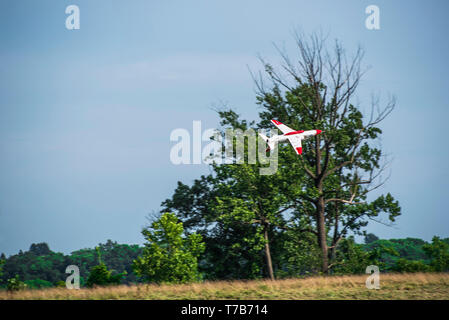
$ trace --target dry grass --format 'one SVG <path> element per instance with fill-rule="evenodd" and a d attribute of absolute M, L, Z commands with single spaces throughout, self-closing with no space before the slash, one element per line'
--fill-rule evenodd
<path fill-rule="evenodd" d="M 105 287 L 90 289 L 70 290 L 63 288 L 56 288 L 37 290 L 28 290 L 12 293 L 0 291 L 0 299 L 80 299 L 84 300 L 125 299 L 162 299 L 276 299 L 289 300 L 312 299 L 439 299 L 449 300 L 449 274 L 425 273 L 416 273 L 414 274 L 380 274 L 380 290 L 370 290 L 366 288 L 365 283 L 367 275 L 320 277 L 313 277 L 302 279 L 289 279 L 273 281 L 266 280 L 246 281 L 222 281 L 175 285 L 144 285 Z"/>

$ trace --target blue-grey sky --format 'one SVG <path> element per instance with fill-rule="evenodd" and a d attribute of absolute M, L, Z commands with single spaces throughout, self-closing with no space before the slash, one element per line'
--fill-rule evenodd
<path fill-rule="evenodd" d="M 171 131 L 176 128 L 192 129 L 192 120 L 201 120 L 204 129 L 218 126 L 218 118 L 212 107 L 225 102 L 247 118 L 257 117 L 254 88 L 247 66 L 254 70 L 261 69 L 257 59 L 259 54 L 274 62 L 279 60 L 272 43 L 284 44 L 294 56 L 291 33 L 295 27 L 307 33 L 321 29 L 330 32 L 330 37 L 340 39 L 349 51 L 359 44 L 366 50 L 364 64 L 371 66 L 358 92 L 359 102 L 368 104 L 371 92 L 397 95 L 397 108 L 383 124 L 382 146 L 392 156 L 391 177 L 382 192 L 389 191 L 400 201 L 403 213 L 394 229 L 374 223 L 367 229 L 383 238 L 419 237 L 429 241 L 433 235 L 449 237 L 449 221 L 446 201 L 449 189 L 447 127 L 449 113 L 448 90 L 448 18 L 449 3 L 445 0 L 423 1 L 346 0 L 342 1 L 191 0 L 153 1 L 71 0 L 5 1 L 0 1 L 0 252 L 11 254 L 27 249 L 31 243 L 46 241 L 53 250 L 67 253 L 80 248 L 93 246 L 108 239 L 126 243 L 142 243 L 141 228 L 147 223 L 146 214 L 159 209 L 162 201 L 171 196 L 178 180 L 188 183 L 210 170 L 206 165 L 172 165 L 169 159 Z M 67 30 L 65 8 L 72 3 L 80 7 L 80 30 Z M 380 8 L 380 30 L 367 30 L 365 8 L 373 3 Z"/>

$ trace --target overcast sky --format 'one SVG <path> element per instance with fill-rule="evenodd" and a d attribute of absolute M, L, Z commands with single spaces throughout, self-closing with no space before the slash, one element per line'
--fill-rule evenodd
<path fill-rule="evenodd" d="M 32 242 L 47 242 L 53 250 L 67 253 L 111 239 L 123 243 L 142 243 L 141 228 L 147 223 L 146 214 L 159 210 L 161 202 L 172 195 L 178 180 L 188 184 L 201 175 L 209 172 L 207 165 L 173 165 L 168 156 L 174 143 L 169 140 L 172 129 L 184 128 L 192 132 L 192 120 L 201 120 L 203 129 L 218 127 L 218 118 L 212 107 L 226 103 L 247 118 L 257 118 L 254 87 L 248 68 L 259 71 L 258 54 L 274 62 L 279 60 L 272 42 L 285 46 L 291 55 L 295 54 L 291 32 L 297 27 L 307 33 L 320 29 L 341 40 L 349 53 L 360 43 L 366 51 L 364 64 L 372 67 L 365 77 L 357 96 L 362 105 L 368 103 L 371 93 L 396 94 L 398 101 L 397 108 L 383 124 L 382 146 L 392 157 L 391 178 L 381 192 L 390 192 L 401 202 L 402 214 L 394 228 L 371 223 L 368 230 L 383 238 L 419 237 L 429 241 L 433 235 L 449 237 L 447 200 L 449 191 L 447 125 L 449 113 L 448 90 L 448 1 L 400 1 L 362 0 L 322 1 L 236 1 L 232 0 L 200 1 L 143 1 L 79 0 L 27 1 L 0 1 L 0 251 L 9 254 L 28 249 Z M 380 7 L 380 30 L 367 30 L 365 8 L 372 3 Z M 80 30 L 67 30 L 65 8 L 73 3 L 80 8 Z"/>

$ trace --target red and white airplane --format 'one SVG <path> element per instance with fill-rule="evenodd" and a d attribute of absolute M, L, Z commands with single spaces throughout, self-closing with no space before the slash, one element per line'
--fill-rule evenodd
<path fill-rule="evenodd" d="M 296 131 L 292 129 L 280 122 L 276 120 L 271 120 L 271 122 L 284 134 L 280 135 L 275 135 L 269 138 L 261 133 L 258 134 L 267 142 L 268 146 L 267 150 L 273 150 L 276 146 L 276 144 L 284 141 L 288 140 L 298 155 L 302 154 L 302 140 L 308 137 L 313 136 L 320 134 L 325 131 L 319 130 L 306 130 L 308 131 L 300 130 Z"/>

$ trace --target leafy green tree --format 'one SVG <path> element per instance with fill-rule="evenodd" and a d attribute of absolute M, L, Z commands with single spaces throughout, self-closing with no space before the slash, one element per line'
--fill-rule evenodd
<path fill-rule="evenodd" d="M 333 54 L 324 49 L 324 40 L 314 35 L 309 43 L 298 36 L 297 41 L 300 53 L 299 68 L 292 65 L 284 54 L 284 68 L 292 79 L 285 79 L 269 64 L 264 62 L 265 69 L 272 85 L 269 90 L 264 83 L 258 83 L 259 91 L 257 99 L 262 108 L 261 120 L 256 126 L 242 119 L 232 110 L 220 111 L 221 124 L 227 129 L 271 128 L 271 119 L 279 119 L 292 127 L 306 130 L 321 128 L 326 132 L 304 142 L 305 153 L 299 158 L 289 145 L 279 147 L 279 169 L 273 176 L 262 176 L 258 174 L 261 164 L 238 164 L 212 165 L 213 174 L 196 181 L 191 189 L 180 183 L 172 199 L 163 202 L 164 210 L 173 210 L 189 224 L 198 222 L 202 225 L 214 223 L 223 230 L 228 230 L 230 225 L 247 224 L 246 230 L 253 230 L 235 240 L 234 246 L 242 246 L 240 239 L 251 243 L 256 251 L 263 242 L 268 274 L 273 279 L 273 266 L 270 247 L 270 234 L 294 227 L 297 232 L 303 233 L 303 238 L 308 238 L 306 232 L 315 236 L 321 252 L 321 272 L 329 272 L 329 261 L 335 260 L 339 243 L 350 231 L 359 235 L 370 220 L 379 221 L 377 217 L 385 211 L 391 224 L 400 213 L 399 203 L 389 194 L 380 196 L 371 202 L 367 200 L 368 193 L 384 183 L 378 180 L 383 170 L 381 150 L 372 145 L 381 133 L 378 125 L 394 108 L 394 99 L 376 117 L 377 101 L 373 101 L 371 116 L 366 121 L 359 108 L 351 101 L 362 74 L 360 64 L 363 53 L 359 50 L 349 63 L 340 44 L 336 44 Z M 291 213 L 291 218 L 286 220 L 285 213 Z"/>
<path fill-rule="evenodd" d="M 432 243 L 424 245 L 423 248 L 426 253 L 431 259 L 430 265 L 434 271 L 440 272 L 449 271 L 449 244 L 442 240 L 437 236 L 432 237 Z"/>
<path fill-rule="evenodd" d="M 96 250 L 91 248 L 86 248 L 78 250 L 77 250 L 71 253 L 70 256 L 70 264 L 76 265 L 78 266 L 80 271 L 80 275 L 87 275 L 91 272 L 90 271 L 94 266 L 98 265 L 97 255 L 96 254 Z"/>
<path fill-rule="evenodd" d="M 341 240 L 340 245 L 333 263 L 331 271 L 334 274 L 358 274 L 365 273 L 366 267 L 370 265 L 377 265 L 382 271 L 386 271 L 386 264 L 382 257 L 386 255 L 399 256 L 399 253 L 392 248 L 382 245 L 377 246 L 369 250 L 362 244 L 357 244 L 352 235 Z"/>
<path fill-rule="evenodd" d="M 380 239 L 376 236 L 376 235 L 372 233 L 369 233 L 365 235 L 364 240 L 365 244 L 373 243 L 374 242 L 378 240 Z"/>
<path fill-rule="evenodd" d="M 214 169 L 220 182 L 217 186 L 220 196 L 216 198 L 217 204 L 212 208 L 218 212 L 218 219 L 228 225 L 241 224 L 253 225 L 254 233 L 249 237 L 244 237 L 243 240 L 251 247 L 258 251 L 263 253 L 267 275 L 270 279 L 274 280 L 274 273 L 271 249 L 271 243 L 277 228 L 281 228 L 285 227 L 286 223 L 282 213 L 288 209 L 283 206 L 286 202 L 285 198 L 282 193 L 279 186 L 272 176 L 259 174 L 259 165 L 243 164 L 232 164 L 223 166 L 215 166 Z"/>
<path fill-rule="evenodd" d="M 369 220 L 380 221 L 378 217 L 382 213 L 386 213 L 391 224 L 400 213 L 399 203 L 389 194 L 382 195 L 372 201 L 368 201 L 368 193 L 386 182 L 381 179 L 384 167 L 382 150 L 375 146 L 375 142 L 382 132 L 378 125 L 393 111 L 395 103 L 394 98 L 390 99 L 384 108 L 380 107 L 378 98 L 371 101 L 371 113 L 366 117 L 354 100 L 355 93 L 364 73 L 361 64 L 363 52 L 360 48 L 349 60 L 339 41 L 329 50 L 325 38 L 315 34 L 308 39 L 304 36 L 296 35 L 296 41 L 299 53 L 299 61 L 294 65 L 285 53 L 281 52 L 284 73 L 279 72 L 270 64 L 262 60 L 268 81 L 257 81 L 259 91 L 257 100 L 262 109 L 258 128 L 272 128 L 271 119 L 277 119 L 293 128 L 305 130 L 317 129 L 324 130 L 323 134 L 314 137 L 303 142 L 304 153 L 299 157 L 288 145 L 279 147 L 279 158 L 287 160 L 279 163 L 277 175 L 278 182 L 290 186 L 284 190 L 284 195 L 295 208 L 294 213 L 299 221 L 307 221 L 309 230 L 315 235 L 321 251 L 322 262 L 321 271 L 325 273 L 329 272 L 329 261 L 334 259 L 339 242 L 350 232 L 358 234 L 367 224 Z"/>
<path fill-rule="evenodd" d="M 104 263 L 100 263 L 99 265 L 93 267 L 91 270 L 86 284 L 87 284 L 88 287 L 99 286 L 116 285 L 120 284 L 120 283 L 122 276 L 121 274 L 116 275 L 112 275 L 110 270 L 109 271 Z"/>
<path fill-rule="evenodd" d="M 137 245 L 119 244 L 116 242 L 108 239 L 106 243 L 101 243 L 98 245 L 103 262 L 112 273 L 117 274 L 123 274 L 123 283 L 130 283 L 138 281 L 137 277 L 133 271 L 132 266 L 133 260 L 137 258 L 142 252 L 142 248 Z M 99 256 L 95 249 L 87 248 L 72 252 L 69 257 L 71 264 L 77 265 L 80 269 L 80 275 L 88 275 L 91 269 L 98 264 L 97 257 Z"/>
<path fill-rule="evenodd" d="M 281 248 L 274 251 L 280 254 L 279 268 L 276 273 L 277 277 L 283 278 L 284 277 L 293 277 L 304 276 L 320 273 L 321 256 L 321 252 L 312 233 L 306 233 L 298 232 L 294 226 L 292 228 L 283 233 L 283 238 L 281 242 Z"/>
<path fill-rule="evenodd" d="M 102 262 L 98 265 L 93 267 L 90 272 L 87 282 L 87 286 L 89 287 L 93 287 L 94 285 L 103 286 L 108 285 L 109 283 L 110 273 L 106 266 Z"/>
<path fill-rule="evenodd" d="M 185 224 L 188 230 L 195 230 L 200 232 L 204 237 L 207 247 L 205 264 L 216 278 L 259 278 L 264 274 L 272 280 L 277 272 L 281 276 L 295 269 L 288 266 L 286 258 L 281 252 L 287 239 L 284 232 L 290 228 L 288 220 L 284 213 L 293 208 L 284 195 L 284 189 L 289 187 L 284 183 L 279 183 L 279 177 L 275 175 L 260 175 L 260 170 L 264 165 L 257 161 L 253 163 L 241 163 L 222 165 L 212 164 L 213 173 L 207 177 L 203 176 L 190 187 L 178 182 L 178 186 L 172 198 L 162 203 L 165 211 L 173 211 Z M 238 115 L 232 111 L 220 111 L 221 123 L 223 130 L 232 129 L 250 134 L 247 130 L 249 126 L 255 124 L 238 119 Z M 245 159 L 249 157 L 248 152 L 249 146 L 238 138 L 227 142 L 235 149 L 243 146 Z M 237 154 L 228 154 L 228 160 L 232 158 L 238 161 Z M 256 137 L 247 136 L 254 142 Z M 295 231 L 303 231 L 296 227 Z"/>
<path fill-rule="evenodd" d="M 62 279 L 66 279 L 65 268 L 70 264 L 68 257 L 63 254 L 45 250 L 43 251 L 38 248 L 43 248 L 48 247 L 46 244 L 43 246 L 32 244 L 29 251 L 24 252 L 20 252 L 16 255 L 11 255 L 6 261 L 3 268 L 4 272 L 3 279 L 6 280 L 10 278 L 14 278 L 17 275 L 24 281 L 39 279 L 53 283 L 53 284 Z"/>
<path fill-rule="evenodd" d="M 0 283 L 2 283 L 3 271 L 3 265 L 4 265 L 6 261 L 6 258 L 3 252 L 0 257 Z"/>
<path fill-rule="evenodd" d="M 147 281 L 152 282 L 170 282 L 181 283 L 199 280 L 200 276 L 198 270 L 198 258 L 204 250 L 204 246 L 201 235 L 194 233 L 184 237 L 183 225 L 173 213 L 163 213 L 160 218 L 151 224 L 150 228 L 145 228 L 142 233 L 146 240 L 142 255 L 137 258 L 134 262 L 134 268 L 136 273 Z"/>
<path fill-rule="evenodd" d="M 367 251 L 363 250 L 363 246 L 359 244 L 355 243 L 353 236 L 346 238 L 341 240 L 340 247 L 337 253 L 332 270 L 333 274 L 358 274 L 365 273 L 366 267 L 370 265 L 377 265 L 380 269 L 382 266 L 379 260 L 381 254 L 380 250 Z"/>
<path fill-rule="evenodd" d="M 364 72 L 361 65 L 363 52 L 360 48 L 352 59 L 348 59 L 339 41 L 329 50 L 325 38 L 315 34 L 308 40 L 303 36 L 296 36 L 299 58 L 294 65 L 285 53 L 280 52 L 283 59 L 282 72 L 278 71 L 270 64 L 262 60 L 268 81 L 255 80 L 258 88 L 257 101 L 261 108 L 259 123 L 242 121 L 234 110 L 220 110 L 219 115 L 224 129 L 272 129 L 271 119 L 278 119 L 293 128 L 302 130 L 321 129 L 325 133 L 303 141 L 304 153 L 299 157 L 289 145 L 279 145 L 278 171 L 270 177 L 264 177 L 256 174 L 262 164 L 213 165 L 213 175 L 202 179 L 203 183 L 194 191 L 206 195 L 204 204 L 200 203 L 203 198 L 199 194 L 183 192 L 184 199 L 193 198 L 196 211 L 189 213 L 176 199 L 180 192 L 179 187 L 171 201 L 165 202 L 165 209 L 176 209 L 179 216 L 191 221 L 216 222 L 220 224 L 220 218 L 226 224 L 251 224 L 257 229 L 249 239 L 254 243 L 263 239 L 266 246 L 270 244 L 269 234 L 274 232 L 294 228 L 306 238 L 308 233 L 314 236 L 321 252 L 321 272 L 329 273 L 329 266 L 334 266 L 340 241 L 350 233 L 363 234 L 363 229 L 371 220 L 390 225 L 400 213 L 399 203 L 388 193 L 369 202 L 368 194 L 383 184 L 382 174 L 385 167 L 383 151 L 375 144 L 382 132 L 378 125 L 394 110 L 395 101 L 392 97 L 382 109 L 378 98 L 371 101 L 371 111 L 367 116 L 362 113 L 362 107 L 356 104 L 354 96 Z M 387 214 L 387 223 L 379 219 L 382 213 Z M 268 266 L 269 251 L 264 248 Z M 214 212 L 217 208 L 221 214 L 217 216 Z"/>
<path fill-rule="evenodd" d="M 103 262 L 102 260 L 100 247 L 96 247 L 97 254 L 98 258 L 98 265 L 94 266 L 90 271 L 89 276 L 86 283 L 88 287 L 99 286 L 116 285 L 120 284 L 123 274 L 112 274 L 112 273 Z"/>
<path fill-rule="evenodd" d="M 142 249 L 137 245 L 117 244 L 119 243 L 109 240 L 103 244 L 99 244 L 99 249 L 101 253 L 102 259 L 108 268 L 114 273 L 122 273 L 124 276 L 124 283 L 136 282 L 137 278 L 133 271 L 132 266 L 133 260 L 137 258 L 142 251 Z"/>
<path fill-rule="evenodd" d="M 254 225 L 249 225 L 241 223 L 230 224 L 221 220 L 217 222 L 204 238 L 206 249 L 199 262 L 199 269 L 206 279 L 251 279 L 260 278 L 264 271 L 262 266 L 265 264 L 263 251 L 264 245 L 263 238 L 260 237 L 260 230 Z M 274 235 L 270 234 L 270 240 Z"/>
<path fill-rule="evenodd" d="M 426 264 L 431 263 L 423 249 L 426 242 L 421 239 L 411 238 L 406 238 L 404 239 L 393 239 L 387 240 L 381 239 L 364 245 L 364 249 L 367 251 L 377 250 L 381 250 L 382 252 L 380 259 L 384 266 L 383 270 L 387 271 L 391 270 L 392 271 L 396 270 L 397 263 L 400 258 L 412 261 L 421 261 Z"/>
<path fill-rule="evenodd" d="M 17 275 L 32 288 L 35 284 L 41 286 L 45 284 L 51 283 L 55 285 L 66 278 L 65 270 L 68 265 L 75 265 L 79 266 L 81 275 L 80 280 L 81 285 L 85 285 L 85 280 L 94 266 L 98 265 L 96 249 L 83 249 L 75 251 L 68 255 L 51 251 L 47 243 L 33 243 L 28 251 L 13 255 L 7 258 L 4 255 L 0 256 L 0 261 L 4 261 L 2 270 L 3 276 L 0 271 L 0 282 L 6 283 L 8 279 L 13 278 Z M 103 262 L 110 271 L 113 278 L 121 274 L 124 283 L 137 282 L 138 280 L 132 269 L 132 262 L 141 252 L 141 248 L 137 245 L 119 244 L 110 240 L 103 244 L 99 244 L 99 249 L 101 253 Z"/>
<path fill-rule="evenodd" d="M 407 260 L 403 258 L 399 258 L 396 262 L 396 263 L 392 269 L 393 271 L 397 272 L 406 273 L 423 272 L 427 272 L 432 270 L 432 268 L 431 267 L 420 260 Z"/>
<path fill-rule="evenodd" d="M 409 260 L 426 260 L 427 257 L 423 248 L 426 242 L 421 239 L 413 238 L 407 238 L 403 239 L 395 239 L 385 240 L 390 242 L 395 250 L 398 252 L 400 257 Z"/>
<path fill-rule="evenodd" d="M 195 232 L 201 235 L 205 243 L 206 249 L 199 262 L 199 271 L 204 274 L 206 279 L 252 279 L 260 277 L 263 260 L 262 252 L 264 244 L 256 241 L 260 237 L 254 237 L 257 233 L 257 226 L 253 224 L 241 223 L 229 223 L 231 219 L 218 219 L 222 213 L 215 209 L 218 204 L 217 199 L 222 193 L 224 188 L 220 188 L 221 180 L 213 175 L 207 175 L 195 180 L 192 186 L 188 186 L 180 182 L 171 199 L 165 200 L 162 204 L 163 212 L 174 212 L 183 223 L 186 233 L 191 233 Z"/>
<path fill-rule="evenodd" d="M 29 252 L 34 254 L 38 256 L 48 255 L 51 254 L 51 251 L 47 243 L 36 243 L 38 244 L 33 243 L 30 247 Z"/>

